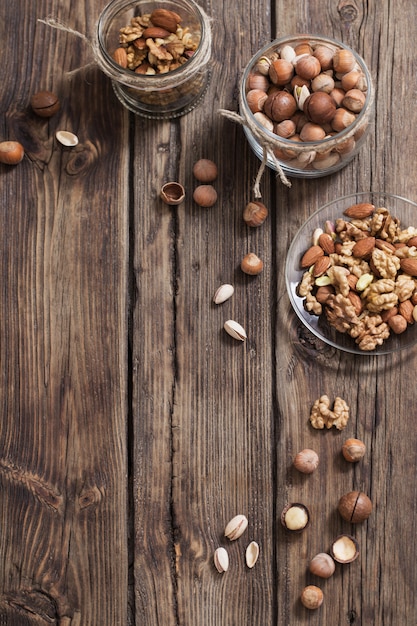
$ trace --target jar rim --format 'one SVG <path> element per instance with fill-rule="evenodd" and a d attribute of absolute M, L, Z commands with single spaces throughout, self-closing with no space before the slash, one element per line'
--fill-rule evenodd
<path fill-rule="evenodd" d="M 275 51 L 285 44 L 307 40 L 313 43 L 318 43 L 329 44 L 338 48 L 349 50 L 354 56 L 365 76 L 367 83 L 367 87 L 365 103 L 362 109 L 358 114 L 354 122 L 343 130 L 338 132 L 333 136 L 326 137 L 317 141 L 303 141 L 301 145 L 305 147 L 320 146 L 328 146 L 330 142 L 341 141 L 356 128 L 360 125 L 366 115 L 369 115 L 369 110 L 373 103 L 374 93 L 373 81 L 369 70 L 363 58 L 353 49 L 348 45 L 333 38 L 317 34 L 305 34 L 301 33 L 299 34 L 282 36 L 268 43 L 253 55 L 244 69 L 240 85 L 240 103 L 244 110 L 245 115 L 249 117 L 251 124 L 255 125 L 260 133 L 286 148 L 294 148 L 300 145 L 289 138 L 284 138 L 270 131 L 259 123 L 249 108 L 246 98 L 246 87 L 247 79 L 250 73 L 254 68 L 259 59 L 268 52 Z"/>
<path fill-rule="evenodd" d="M 102 70 L 111 78 L 128 85 L 140 88 L 144 87 L 151 88 L 153 83 L 157 89 L 157 83 L 161 82 L 170 84 L 172 82 L 178 83 L 179 78 L 187 68 L 187 76 L 193 67 L 199 64 L 201 59 L 211 49 L 211 35 L 206 25 L 207 19 L 202 10 L 193 0 L 177 0 L 175 3 L 171 0 L 110 0 L 101 13 L 98 19 L 96 29 L 97 60 Z M 121 67 L 112 57 L 105 44 L 104 37 L 104 31 L 105 25 L 124 9 L 139 7 L 144 4 L 149 5 L 155 5 L 155 8 L 164 8 L 168 6 L 179 9 L 181 4 L 196 15 L 200 29 L 200 38 L 194 54 L 181 66 L 163 74 L 148 75 L 138 74 L 129 69 Z"/>

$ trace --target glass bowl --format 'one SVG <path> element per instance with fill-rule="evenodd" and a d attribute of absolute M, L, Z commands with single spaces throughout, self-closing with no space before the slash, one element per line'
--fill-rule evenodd
<path fill-rule="evenodd" d="M 239 102 L 245 135 L 254 153 L 262 160 L 267 154 L 267 165 L 278 172 L 280 167 L 286 176 L 303 178 L 316 178 L 332 174 L 347 165 L 356 155 L 364 143 L 368 134 L 373 113 L 374 90 L 371 75 L 363 59 L 353 49 L 338 41 L 324 36 L 300 34 L 280 38 L 266 45 L 254 55 L 244 70 L 240 86 Z M 325 132 L 324 137 L 316 140 L 316 128 L 300 141 L 301 126 L 305 118 L 301 116 L 305 96 L 322 90 L 332 97 L 337 109 L 346 109 L 349 115 L 339 110 L 332 120 L 320 123 Z M 339 73 L 332 69 L 333 59 L 322 58 L 319 80 L 306 79 L 305 67 L 302 79 L 297 74 L 296 61 L 301 59 L 301 53 L 289 61 L 295 52 L 303 53 L 306 43 L 313 55 L 319 56 L 323 49 L 338 53 L 337 67 L 351 67 L 342 55 L 346 53 L 354 64 L 354 70 Z M 293 103 L 288 103 L 291 114 L 289 118 L 296 125 L 295 134 L 285 136 L 295 130 L 287 122 L 279 127 L 282 109 L 285 116 L 285 107 L 274 104 L 274 109 L 280 111 L 276 119 L 271 119 L 269 106 L 267 116 L 265 103 L 251 92 L 255 89 L 265 91 L 269 97 L 276 90 L 285 91 L 298 100 L 296 113 L 291 113 Z M 296 71 L 286 84 L 282 84 L 281 76 L 286 81 L 285 71 L 281 68 L 276 70 L 274 80 L 279 80 L 278 85 L 272 82 L 271 65 L 280 57 L 292 64 Z M 350 111 L 341 98 L 353 86 L 365 95 L 364 102 L 358 105 L 357 96 L 344 101 L 355 108 L 362 107 L 359 112 Z M 301 94 L 301 86 L 293 82 L 304 83 L 309 92 Z M 333 81 L 336 91 L 330 91 L 329 80 Z M 319 105 L 321 114 L 328 103 Z"/>
<path fill-rule="evenodd" d="M 353 221 L 344 215 L 344 211 L 353 205 L 365 203 L 373 204 L 376 208 L 381 207 L 388 209 L 389 213 L 400 220 L 400 229 L 411 229 L 400 237 L 404 242 L 417 233 L 417 204 L 405 198 L 381 192 L 366 192 L 348 195 L 329 202 L 312 214 L 299 230 L 292 241 L 287 254 L 285 269 L 286 285 L 288 294 L 293 308 L 298 317 L 308 330 L 324 342 L 333 347 L 346 352 L 363 355 L 372 354 L 388 354 L 411 346 L 417 342 L 417 324 L 408 324 L 406 330 L 399 335 L 391 331 L 388 338 L 372 349 L 361 349 L 354 338 L 347 333 L 336 330 L 327 320 L 325 314 L 317 315 L 309 312 L 305 307 L 306 298 L 299 295 L 299 286 L 304 274 L 309 268 L 301 269 L 301 260 L 304 254 L 313 244 L 321 230 L 330 232 L 337 219 L 342 218 L 347 221 Z M 417 278 L 410 278 L 414 285 L 414 293 L 417 293 Z M 368 271 L 373 277 L 373 281 L 377 280 L 372 269 Z M 356 291 L 363 298 L 365 291 Z M 379 239 L 380 232 L 376 232 L 376 238 Z M 324 278 L 320 283 L 326 283 L 326 278 Z M 399 269 L 398 274 L 404 273 Z M 407 295 L 404 291 L 402 297 Z"/>
<path fill-rule="evenodd" d="M 127 109 L 146 118 L 157 119 L 166 119 L 175 118 L 186 114 L 196 107 L 202 99 L 208 87 L 210 76 L 208 65 L 210 59 L 212 38 L 209 19 L 202 9 L 192 0 L 112 0 L 100 14 L 96 31 L 95 54 L 97 62 L 102 71 L 112 79 L 112 83 L 116 96 Z M 176 32 L 175 26 L 167 26 L 165 34 L 145 32 L 146 23 L 141 16 L 149 16 L 156 9 L 176 14 L 180 19 Z M 124 40 L 120 42 L 121 28 L 130 30 L 123 35 Z M 125 50 L 130 56 L 129 61 L 131 67 L 123 67 L 127 63 Z M 167 20 L 163 15 L 161 24 L 157 24 L 158 31 Z M 152 49 L 146 44 L 149 39 L 153 40 Z M 185 43 L 184 50 L 177 48 Z M 132 25 L 131 19 L 138 20 Z"/>

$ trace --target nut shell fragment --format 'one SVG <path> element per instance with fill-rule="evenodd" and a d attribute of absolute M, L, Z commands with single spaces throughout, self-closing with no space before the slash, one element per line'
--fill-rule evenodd
<path fill-rule="evenodd" d="M 167 182 L 162 186 L 160 194 L 161 198 L 166 204 L 171 205 L 179 205 L 183 201 L 185 196 L 185 192 L 184 188 L 180 183 L 176 182 Z"/>
<path fill-rule="evenodd" d="M 354 561 L 359 555 L 359 545 L 357 540 L 353 536 L 347 535 L 341 535 L 336 538 L 331 547 L 332 556 L 334 560 L 340 563 L 349 563 Z"/>
<path fill-rule="evenodd" d="M 218 572 L 222 573 L 227 571 L 229 567 L 229 557 L 227 552 L 225 548 L 220 547 L 215 550 L 214 557 L 214 564 Z"/>
<path fill-rule="evenodd" d="M 247 547 L 246 549 L 245 558 L 248 568 L 253 568 L 257 561 L 259 556 L 259 546 L 256 541 L 252 541 Z"/>
<path fill-rule="evenodd" d="M 245 515 L 239 514 L 232 518 L 227 524 L 225 529 L 224 534 L 228 539 L 232 541 L 237 539 L 243 534 L 246 529 L 248 525 L 248 520 Z"/>
<path fill-rule="evenodd" d="M 73 133 L 69 131 L 62 130 L 56 132 L 56 139 L 63 145 L 67 147 L 72 147 L 76 146 L 79 142 L 78 137 Z"/>

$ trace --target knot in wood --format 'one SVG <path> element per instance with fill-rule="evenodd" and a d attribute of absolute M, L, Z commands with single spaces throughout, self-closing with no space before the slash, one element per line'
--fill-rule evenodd
<path fill-rule="evenodd" d="M 342 23 L 352 23 L 357 19 L 359 15 L 359 11 L 355 4 L 346 0 L 341 0 L 338 5 L 338 12 L 340 16 Z"/>

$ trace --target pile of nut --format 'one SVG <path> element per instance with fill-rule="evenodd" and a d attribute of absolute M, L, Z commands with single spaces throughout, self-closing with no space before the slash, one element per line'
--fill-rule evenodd
<path fill-rule="evenodd" d="M 257 122 L 281 139 L 290 140 L 295 145 L 286 147 L 277 146 L 274 151 L 276 157 L 298 169 L 310 169 L 323 170 L 335 166 L 343 156 L 352 152 L 366 128 L 368 121 L 364 119 L 352 135 L 325 151 L 302 147 L 303 142 L 318 142 L 337 135 L 355 123 L 366 102 L 368 87 L 367 80 L 353 53 L 349 49 L 336 47 L 327 43 L 304 41 L 294 47 L 287 44 L 269 56 L 261 57 L 248 77 L 246 87 L 246 101 Z"/>
<path fill-rule="evenodd" d="M 119 46 L 113 53 L 113 58 L 122 68 L 131 70 L 138 74 L 148 75 L 163 74 L 179 68 L 193 55 L 199 44 L 201 32 L 193 32 L 186 26 L 181 25 L 182 20 L 181 16 L 167 9 L 160 8 L 155 10 L 151 13 L 133 17 L 128 25 L 120 29 Z"/>
<path fill-rule="evenodd" d="M 360 550 L 359 543 L 356 538 L 348 534 L 340 534 L 332 541 L 329 553 L 319 551 L 310 561 L 308 567 L 308 573 L 322 580 L 330 578 L 336 570 L 336 562 L 345 565 L 351 563 L 358 558 Z M 362 491 L 353 490 L 342 495 L 339 499 L 337 509 L 342 519 L 351 524 L 359 524 L 366 521 L 372 513 L 373 505 L 369 497 Z M 308 508 L 303 503 L 289 503 L 284 508 L 281 515 L 281 523 L 289 533 L 302 533 L 309 525 L 311 520 Z M 319 465 L 319 456 L 314 450 L 307 448 L 297 453 L 293 461 L 293 465 L 296 470 L 304 474 L 313 474 Z M 341 452 L 345 460 L 350 463 L 357 463 L 364 457 L 366 450 L 365 444 L 360 439 L 350 438 L 343 443 Z M 325 599 L 322 589 L 315 584 L 308 584 L 302 591 L 300 597 L 301 603 L 308 609 L 314 610 L 319 608 Z"/>
<path fill-rule="evenodd" d="M 304 308 L 312 314 L 324 317 L 337 331 L 348 334 L 354 339 L 360 350 L 367 351 L 373 350 L 387 340 L 392 332 L 396 334 L 402 333 L 417 320 L 417 227 L 403 228 L 399 219 L 391 215 L 389 209 L 366 203 L 354 204 L 343 212 L 347 219 L 340 218 L 333 224 L 327 221 L 323 229 L 317 229 L 313 234 L 311 247 L 306 251 L 301 260 L 301 268 L 305 270 L 297 289 L 298 295 L 304 298 Z"/>

